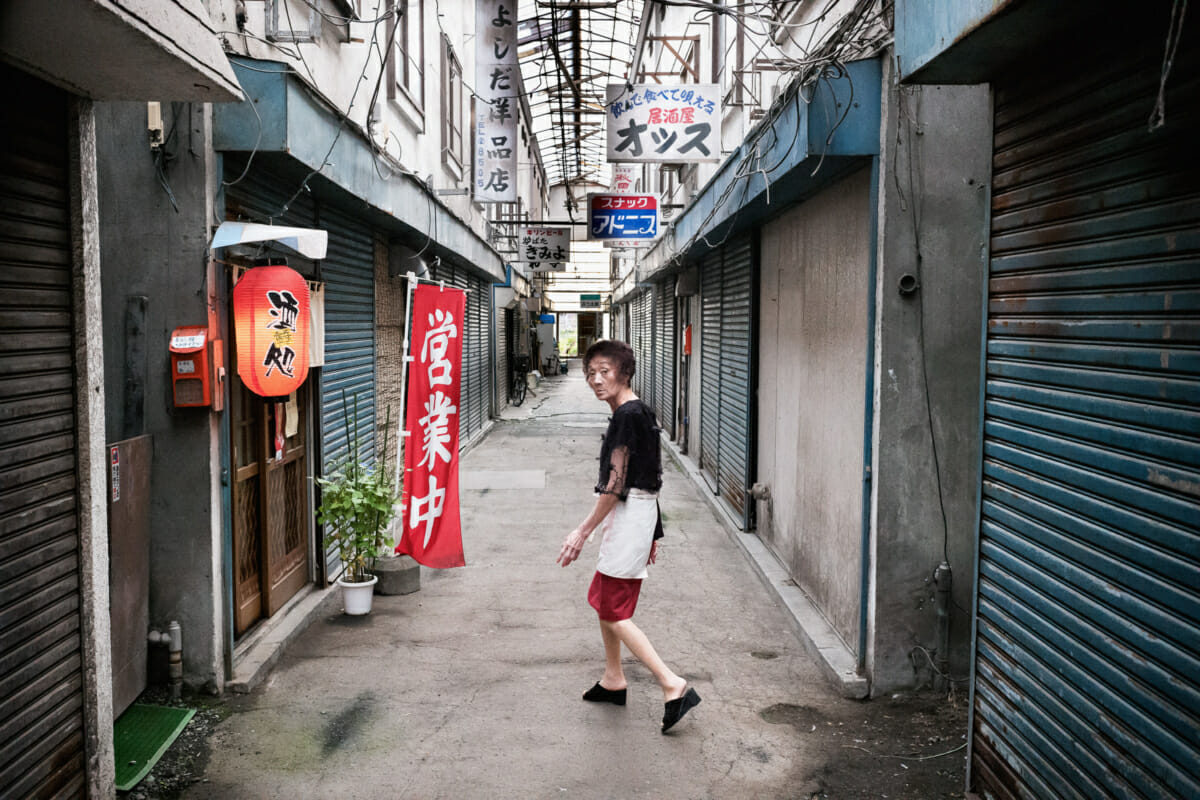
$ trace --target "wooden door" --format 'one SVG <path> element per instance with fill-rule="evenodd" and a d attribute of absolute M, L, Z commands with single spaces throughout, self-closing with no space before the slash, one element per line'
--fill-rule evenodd
<path fill-rule="evenodd" d="M 237 380 L 235 368 L 232 387 L 233 487 L 233 534 L 235 631 L 239 636 L 260 619 L 274 614 L 308 581 L 311 552 L 309 531 L 311 515 L 307 482 L 307 433 L 309 398 L 307 383 L 284 402 L 267 401 L 249 391 Z"/>

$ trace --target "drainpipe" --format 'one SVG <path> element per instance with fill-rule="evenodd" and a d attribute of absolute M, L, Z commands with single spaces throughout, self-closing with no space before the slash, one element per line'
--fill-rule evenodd
<path fill-rule="evenodd" d="M 935 570 L 934 577 L 936 588 L 937 634 L 936 667 L 940 674 L 937 679 L 939 691 L 949 690 L 947 677 L 949 670 L 948 662 L 950 607 L 952 580 L 952 571 L 949 563 L 943 560 Z"/>
<path fill-rule="evenodd" d="M 869 266 L 868 275 L 866 368 L 863 443 L 862 513 L 861 511 L 859 618 L 857 669 L 860 675 L 865 672 L 869 616 L 869 594 L 871 571 L 871 514 L 874 417 L 876 328 L 876 284 L 878 265 L 880 156 L 874 156 L 871 161 L 870 214 L 868 237 Z"/>
<path fill-rule="evenodd" d="M 178 701 L 181 696 L 183 670 L 182 669 L 182 641 L 181 626 L 178 621 L 171 621 L 166 632 L 151 630 L 148 634 L 148 642 L 155 644 L 166 644 L 168 648 L 168 672 L 170 691 L 172 700 Z"/>

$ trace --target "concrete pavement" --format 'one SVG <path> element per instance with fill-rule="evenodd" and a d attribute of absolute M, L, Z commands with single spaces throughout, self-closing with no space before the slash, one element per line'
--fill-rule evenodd
<path fill-rule="evenodd" d="M 842 699 L 799 643 L 783 606 L 765 588 L 742 551 L 682 469 L 665 458 L 662 499 L 666 536 L 634 617 L 667 663 L 693 685 L 704 700 L 669 736 L 659 733 L 663 699 L 651 675 L 628 655 L 629 703 L 625 708 L 585 703 L 579 697 L 603 672 L 603 650 L 594 612 L 585 602 L 597 547 L 591 542 L 578 563 L 564 569 L 554 563 L 562 538 L 588 512 L 608 407 L 591 397 L 574 361 L 569 375 L 549 378 L 521 409 L 509 409 L 484 440 L 463 458 L 461 497 L 467 567 L 448 571 L 423 570 L 420 592 L 375 599 L 374 611 L 364 619 L 325 614 L 291 643 L 265 681 L 252 692 L 227 700 L 229 715 L 214 728 L 205 772 L 183 798 L 628 798 L 961 797 L 957 757 L 901 766 L 879 752 L 904 746 L 879 726 L 883 717 L 915 710 Z M 922 763 L 938 768 L 926 770 L 934 784 L 913 784 Z M 936 716 L 941 702 L 917 710 Z M 944 740 L 957 748 L 960 730 Z"/>

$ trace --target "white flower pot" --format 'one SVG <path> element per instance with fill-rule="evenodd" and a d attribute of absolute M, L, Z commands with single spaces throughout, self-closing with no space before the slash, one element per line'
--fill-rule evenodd
<path fill-rule="evenodd" d="M 343 600 L 344 612 L 348 615 L 365 615 L 371 612 L 375 584 L 379 581 L 377 577 L 372 576 L 369 581 L 358 583 L 349 583 L 340 578 L 335 582 L 341 587 Z"/>

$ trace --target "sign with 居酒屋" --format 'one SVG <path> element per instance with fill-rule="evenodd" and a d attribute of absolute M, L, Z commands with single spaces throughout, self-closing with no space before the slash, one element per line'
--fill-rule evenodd
<path fill-rule="evenodd" d="M 716 84 L 685 84 L 673 86 L 653 84 L 608 84 L 606 93 L 607 161 L 612 162 L 658 162 L 681 163 L 716 161 L 721 159 L 720 86 Z"/>

